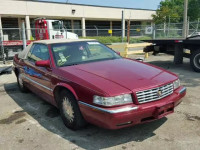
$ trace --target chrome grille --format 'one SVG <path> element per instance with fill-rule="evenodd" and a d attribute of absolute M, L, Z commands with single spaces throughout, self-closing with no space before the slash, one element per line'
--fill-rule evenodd
<path fill-rule="evenodd" d="M 173 84 L 171 83 L 160 87 L 159 87 L 147 90 L 136 92 L 136 95 L 139 103 L 144 103 L 158 100 L 163 98 L 167 96 L 172 94 L 173 92 Z"/>

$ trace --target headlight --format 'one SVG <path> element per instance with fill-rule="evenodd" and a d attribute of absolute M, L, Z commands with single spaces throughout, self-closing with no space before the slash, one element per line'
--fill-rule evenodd
<path fill-rule="evenodd" d="M 180 85 L 180 80 L 179 79 L 173 82 L 174 90 L 176 90 Z"/>
<path fill-rule="evenodd" d="M 99 105 L 108 106 L 122 105 L 125 104 L 132 103 L 132 99 L 131 94 L 126 94 L 117 96 L 113 97 L 108 97 L 94 96 L 93 100 L 93 104 L 94 103 Z"/>

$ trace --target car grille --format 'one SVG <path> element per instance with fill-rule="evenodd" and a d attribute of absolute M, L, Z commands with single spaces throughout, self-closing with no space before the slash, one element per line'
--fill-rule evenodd
<path fill-rule="evenodd" d="M 136 92 L 136 95 L 139 103 L 144 103 L 158 100 L 170 95 L 173 93 L 173 84 L 171 83 L 160 87 L 159 87 L 147 90 Z"/>

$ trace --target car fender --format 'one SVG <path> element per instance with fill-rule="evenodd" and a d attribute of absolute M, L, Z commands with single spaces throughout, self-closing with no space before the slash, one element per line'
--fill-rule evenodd
<path fill-rule="evenodd" d="M 73 94 L 77 101 L 78 99 L 78 97 L 75 91 L 69 84 L 63 83 L 59 83 L 54 87 L 53 92 L 54 93 L 56 88 L 58 87 L 62 87 L 67 89 L 68 90 Z"/>

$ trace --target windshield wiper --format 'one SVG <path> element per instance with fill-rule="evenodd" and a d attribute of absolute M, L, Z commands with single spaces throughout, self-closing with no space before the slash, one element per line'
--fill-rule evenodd
<path fill-rule="evenodd" d="M 74 63 L 70 64 L 62 65 L 60 67 L 73 66 L 78 65 L 80 64 Z"/>

